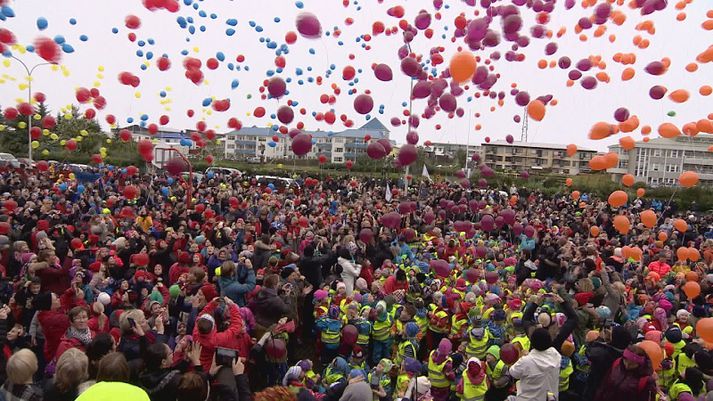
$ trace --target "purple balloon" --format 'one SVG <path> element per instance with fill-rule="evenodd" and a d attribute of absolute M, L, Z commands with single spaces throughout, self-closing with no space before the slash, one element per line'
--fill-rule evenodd
<path fill-rule="evenodd" d="M 359 235 L 359 239 L 363 242 L 366 243 L 370 242 L 374 235 L 373 231 L 369 228 L 364 228 L 360 231 Z"/>
<path fill-rule="evenodd" d="M 412 144 L 406 144 L 400 148 L 398 155 L 398 159 L 402 166 L 407 166 L 411 164 L 416 161 L 418 157 L 418 153 L 416 147 Z"/>
<path fill-rule="evenodd" d="M 279 108 L 277 112 L 277 116 L 278 120 L 284 124 L 288 124 L 293 121 L 294 117 L 294 111 L 289 106 L 285 105 L 284 105 Z"/>
<path fill-rule="evenodd" d="M 481 229 L 488 232 L 493 230 L 495 226 L 495 222 L 494 218 L 490 215 L 485 215 L 481 218 L 480 223 Z"/>
<path fill-rule="evenodd" d="M 488 187 L 487 179 L 486 181 L 484 178 L 480 178 L 478 181 L 478 187 L 482 189 L 484 189 Z"/>
<path fill-rule="evenodd" d="M 374 104 L 373 100 L 370 95 L 364 94 L 360 94 L 355 98 L 353 103 L 355 111 L 356 111 L 360 114 L 368 114 L 373 108 Z"/>
<path fill-rule="evenodd" d="M 382 145 L 382 146 L 386 152 L 386 155 L 390 154 L 392 152 L 393 148 L 391 144 L 388 139 L 382 138 L 383 139 L 379 139 L 377 142 Z"/>
<path fill-rule="evenodd" d="M 568 10 L 574 7 L 575 5 L 575 0 L 565 0 L 565 9 Z"/>
<path fill-rule="evenodd" d="M 583 78 L 580 82 L 581 86 L 586 89 L 589 90 L 596 88 L 597 84 L 597 82 L 596 78 L 591 76 L 588 76 Z"/>
<path fill-rule="evenodd" d="M 665 66 L 662 62 L 658 61 L 653 61 L 646 66 L 645 69 L 646 72 L 652 75 L 657 76 L 663 75 L 666 71 L 666 67 Z"/>
<path fill-rule="evenodd" d="M 483 165 L 480 172 L 483 177 L 489 178 L 494 176 L 494 169 L 493 171 L 490 167 Z"/>
<path fill-rule="evenodd" d="M 515 123 L 519 123 L 521 122 L 521 118 L 520 115 L 513 115 L 513 120 Z"/>
<path fill-rule="evenodd" d="M 294 139 L 295 137 L 301 133 L 302 132 L 298 129 L 292 129 L 288 132 L 288 137 L 289 135 L 290 139 Z"/>
<path fill-rule="evenodd" d="M 614 117 L 618 122 L 622 122 L 626 121 L 629 117 L 630 116 L 630 112 L 626 108 L 622 107 L 617 109 L 616 109 L 614 113 Z"/>
<path fill-rule="evenodd" d="M 272 77 L 268 82 L 267 89 L 269 94 L 274 98 L 278 99 L 284 95 L 286 91 L 286 83 L 282 78 L 278 77 Z"/>
<path fill-rule="evenodd" d="M 658 100 L 663 98 L 667 92 L 666 88 L 662 86 L 657 85 L 652 87 L 651 87 L 649 91 L 649 94 L 652 99 Z"/>
<path fill-rule="evenodd" d="M 476 42 L 480 41 L 485 38 L 488 28 L 488 22 L 483 18 L 478 18 L 471 21 L 468 25 L 467 29 L 466 42 Z"/>
<path fill-rule="evenodd" d="M 312 139 L 310 135 L 302 133 L 300 133 L 293 138 L 291 146 L 292 150 L 296 156 L 300 156 L 304 155 L 310 152 L 312 145 Z"/>
<path fill-rule="evenodd" d="M 571 59 L 565 55 L 558 60 L 558 66 L 562 69 L 566 69 L 570 67 L 571 65 Z"/>
<path fill-rule="evenodd" d="M 525 237 L 531 238 L 534 236 L 535 232 L 535 230 L 533 226 L 529 225 L 524 228 L 523 233 L 527 236 Z"/>
<path fill-rule="evenodd" d="M 471 160 L 477 163 L 480 161 L 480 155 L 477 153 L 473 153 L 471 157 Z"/>
<path fill-rule="evenodd" d="M 397 117 L 392 117 L 390 121 L 392 126 L 396 127 L 401 125 L 401 120 Z"/>
<path fill-rule="evenodd" d="M 425 10 L 421 10 L 414 20 L 414 24 L 416 28 L 420 30 L 424 30 L 430 26 L 431 22 L 431 15 L 427 12 Z"/>
<path fill-rule="evenodd" d="M 591 61 L 588 59 L 581 59 L 581 60 L 577 62 L 576 67 L 579 71 L 585 72 L 591 69 L 592 65 Z"/>
<path fill-rule="evenodd" d="M 570 70 L 568 74 L 569 79 L 574 80 L 578 80 L 580 77 L 581 79 L 582 73 L 578 70 L 573 70 L 575 69 L 571 70 Z"/>
<path fill-rule="evenodd" d="M 515 223 L 513 226 L 513 231 L 514 235 L 518 236 L 523 233 L 524 227 L 519 223 Z"/>
<path fill-rule="evenodd" d="M 512 135 L 508 134 L 505 139 L 507 143 L 512 144 L 514 141 L 514 137 Z"/>
<path fill-rule="evenodd" d="M 579 19 L 578 24 L 581 28 L 585 30 L 590 28 L 592 27 L 592 23 L 588 18 L 584 17 L 583 17 Z"/>
<path fill-rule="evenodd" d="M 388 154 L 380 142 L 371 142 L 367 147 L 366 153 L 371 159 L 378 160 L 383 158 Z"/>
<path fill-rule="evenodd" d="M 411 115 L 409 118 L 409 124 L 414 128 L 418 128 L 418 127 L 420 124 L 420 120 L 418 116 L 416 115 Z"/>
<path fill-rule="evenodd" d="M 517 104 L 518 105 L 522 107 L 523 107 L 529 104 L 530 100 L 530 96 L 528 92 L 524 91 L 519 91 L 515 96 L 515 100 Z"/>
<path fill-rule="evenodd" d="M 405 57 L 401 62 L 401 69 L 404 74 L 410 77 L 414 78 L 418 76 L 421 70 L 421 66 L 415 58 L 411 57 Z"/>
<path fill-rule="evenodd" d="M 436 215 L 432 212 L 427 212 L 423 217 L 423 221 L 427 224 L 432 224 L 435 219 Z"/>
<path fill-rule="evenodd" d="M 391 81 L 393 77 L 393 74 L 391 68 L 387 65 L 382 63 L 375 66 L 374 71 L 375 77 L 381 81 Z"/>
<path fill-rule="evenodd" d="M 415 145 L 418 143 L 419 139 L 419 138 L 418 134 L 414 131 L 410 131 L 406 136 L 406 140 L 408 144 Z"/>
<path fill-rule="evenodd" d="M 399 227 L 401 223 L 401 216 L 399 213 L 395 212 L 391 212 L 386 214 L 381 217 L 381 223 L 385 226 L 389 228 L 395 229 Z"/>
<path fill-rule="evenodd" d="M 502 217 L 505 224 L 512 225 L 515 223 L 515 213 L 512 209 L 508 208 L 502 210 L 499 214 Z"/>
<path fill-rule="evenodd" d="M 437 276 L 442 277 L 449 277 L 451 268 L 447 261 L 439 259 L 429 261 L 429 266 L 430 270 L 434 272 Z"/>
<path fill-rule="evenodd" d="M 457 106 L 457 101 L 455 97 L 451 94 L 449 93 L 444 93 L 439 99 L 439 105 L 441 109 L 447 112 L 454 112 Z"/>
<path fill-rule="evenodd" d="M 314 14 L 307 12 L 301 12 L 297 17 L 296 22 L 296 26 L 298 31 L 303 37 L 313 39 L 321 37 L 321 25 L 318 19 Z"/>
<path fill-rule="evenodd" d="M 431 95 L 431 83 L 428 81 L 418 81 L 413 88 L 412 94 L 413 98 L 418 99 L 422 99 L 426 98 Z"/>
<path fill-rule="evenodd" d="M 549 56 L 550 55 L 552 55 L 557 52 L 558 48 L 558 47 L 557 43 L 553 42 L 551 42 L 547 44 L 545 48 L 545 54 Z"/>
<path fill-rule="evenodd" d="M 529 173 L 528 171 L 523 171 L 520 173 L 520 177 L 525 180 L 529 179 L 530 174 Z"/>
<path fill-rule="evenodd" d="M 492 30 L 488 30 L 482 42 L 483 46 L 488 47 L 496 47 L 500 42 L 500 37 L 498 33 Z"/>
<path fill-rule="evenodd" d="M 502 216 L 497 216 L 494 220 L 495 226 L 499 229 L 500 229 L 505 225 L 504 220 Z"/>
<path fill-rule="evenodd" d="M 535 25 L 531 28 L 530 33 L 531 31 L 531 36 L 535 38 L 542 38 L 544 37 L 546 32 L 546 28 L 544 26 L 540 25 Z"/>

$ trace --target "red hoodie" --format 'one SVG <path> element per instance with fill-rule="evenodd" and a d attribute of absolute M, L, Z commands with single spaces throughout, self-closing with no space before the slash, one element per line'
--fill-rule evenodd
<path fill-rule="evenodd" d="M 234 304 L 229 304 L 230 320 L 230 326 L 225 331 L 217 332 L 215 323 L 210 333 L 205 334 L 199 333 L 198 324 L 195 324 L 192 336 L 194 341 L 198 342 L 202 347 L 200 361 L 204 371 L 208 371 L 211 367 L 215 351 L 217 347 L 237 350 L 240 356 L 246 357 L 249 350 L 245 348 L 246 343 L 243 339 L 244 335 L 244 327 L 242 318 L 238 306 Z M 198 314 L 197 319 L 206 314 L 213 316 L 218 305 L 217 301 L 212 301 Z"/>

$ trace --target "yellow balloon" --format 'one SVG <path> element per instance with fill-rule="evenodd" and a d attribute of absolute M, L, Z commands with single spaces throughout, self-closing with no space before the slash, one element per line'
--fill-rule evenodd
<path fill-rule="evenodd" d="M 134 96 L 136 97 L 134 98 L 141 98 L 141 93 L 142 92 L 139 91 L 135 92 Z"/>
<path fill-rule="evenodd" d="M 101 86 L 101 82 L 99 81 L 94 81 L 94 87 L 99 87 Z"/>
<path fill-rule="evenodd" d="M 87 136 L 89 135 L 88 131 L 87 131 L 83 129 L 83 130 L 80 131 L 80 135 L 83 136 Z"/>
<path fill-rule="evenodd" d="M 64 140 L 60 140 L 60 146 L 65 146 L 66 144 L 66 140 L 62 139 Z"/>
<path fill-rule="evenodd" d="M 285 166 L 281 163 L 280 163 L 276 166 L 280 169 L 281 169 Z"/>
<path fill-rule="evenodd" d="M 0 131 L 4 131 L 6 127 L 5 125 L 0 125 Z"/>
<path fill-rule="evenodd" d="M 59 139 L 58 135 L 56 133 L 52 133 L 50 136 L 50 139 L 55 141 Z"/>
<path fill-rule="evenodd" d="M 66 120 L 71 120 L 72 118 L 72 114 L 68 113 L 67 113 L 63 115 L 63 118 Z"/>
<path fill-rule="evenodd" d="M 20 83 L 18 86 L 19 90 L 23 91 L 28 89 L 28 85 L 24 83 Z"/>
<path fill-rule="evenodd" d="M 168 86 L 164 89 L 167 91 L 172 91 L 172 87 L 170 86 Z"/>
<path fill-rule="evenodd" d="M 102 71 L 102 73 L 105 69 L 104 66 L 100 65 L 99 67 L 98 65 L 98 71 Z"/>
<path fill-rule="evenodd" d="M 55 64 L 54 63 L 51 67 L 51 69 L 54 73 L 55 72 L 59 70 L 59 66 Z"/>
<path fill-rule="evenodd" d="M 106 142 L 107 144 L 111 144 L 112 143 L 112 139 L 111 138 L 107 138 Z"/>
<path fill-rule="evenodd" d="M 33 141 L 31 142 L 31 146 L 34 150 L 35 149 L 39 148 L 40 144 L 38 141 Z"/>
<path fill-rule="evenodd" d="M 10 67 L 11 64 L 9 59 L 5 59 L 3 62 L 3 65 L 6 67 Z"/>
<path fill-rule="evenodd" d="M 194 47 L 193 50 L 196 54 L 197 53 L 200 51 L 199 47 Z"/>
<path fill-rule="evenodd" d="M 38 114 L 34 114 L 33 117 L 34 120 L 41 120 L 42 116 Z"/>
<path fill-rule="evenodd" d="M 105 153 L 106 153 L 107 149 L 106 147 L 101 147 L 100 150 L 100 152 Z"/>
<path fill-rule="evenodd" d="M 96 78 L 99 79 L 103 79 L 104 77 L 104 75 L 100 73 L 98 73 L 97 75 L 96 73 Z"/>
<path fill-rule="evenodd" d="M 48 156 L 49 154 L 49 153 L 48 149 L 43 149 L 41 153 L 44 156 Z"/>
<path fill-rule="evenodd" d="M 22 121 L 20 121 L 19 123 L 18 121 L 17 127 L 21 129 L 25 129 L 27 126 L 26 122 Z"/>
<path fill-rule="evenodd" d="M 75 139 L 75 142 L 80 142 L 82 141 L 82 137 L 80 136 L 77 137 L 73 139 Z"/>

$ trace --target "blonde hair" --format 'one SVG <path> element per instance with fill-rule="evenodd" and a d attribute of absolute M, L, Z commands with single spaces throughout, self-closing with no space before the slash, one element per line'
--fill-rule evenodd
<path fill-rule="evenodd" d="M 122 313 L 120 317 L 119 322 L 120 329 L 122 333 L 130 333 L 132 330 L 131 325 L 129 322 L 129 318 L 133 319 L 137 325 L 144 321 L 145 319 L 144 313 L 138 309 L 134 309 Z"/>
<path fill-rule="evenodd" d="M 38 368 L 38 363 L 36 355 L 30 350 L 25 348 L 18 351 L 9 357 L 7 364 L 6 369 L 8 379 L 11 383 L 19 385 L 21 384 L 25 384 L 31 381 L 33 376 Z"/>
<path fill-rule="evenodd" d="M 60 392 L 65 393 L 72 389 L 77 387 L 88 378 L 88 358 L 85 353 L 76 348 L 70 348 L 61 355 L 58 360 L 56 366 L 56 371 L 54 380 L 57 388 Z"/>
<path fill-rule="evenodd" d="M 592 292 L 594 289 L 593 283 L 591 279 L 587 278 L 583 278 L 577 281 L 577 287 L 579 291 L 584 292 Z"/>

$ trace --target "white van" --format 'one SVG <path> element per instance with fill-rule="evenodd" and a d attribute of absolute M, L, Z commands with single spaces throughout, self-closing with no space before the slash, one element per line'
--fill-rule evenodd
<path fill-rule="evenodd" d="M 255 177 L 257 181 L 258 185 L 265 186 L 272 184 L 279 189 L 282 188 L 299 188 L 299 184 L 293 179 L 284 177 L 270 176 L 263 176 L 259 175 Z"/>
<path fill-rule="evenodd" d="M 236 176 L 240 177 L 244 174 L 242 172 L 238 170 L 233 168 L 223 167 L 210 167 L 204 172 L 207 174 L 211 172 L 225 176 L 238 175 Z"/>

